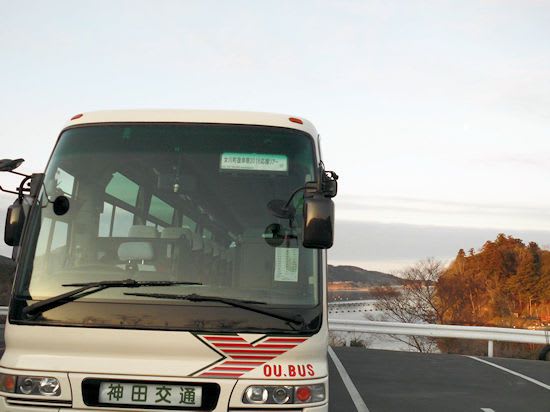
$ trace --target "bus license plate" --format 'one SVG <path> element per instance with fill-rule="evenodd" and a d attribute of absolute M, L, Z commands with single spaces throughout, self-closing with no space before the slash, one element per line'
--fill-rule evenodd
<path fill-rule="evenodd" d="M 201 406 L 202 400 L 202 387 L 198 386 L 159 384 L 132 383 L 116 382 L 103 382 L 100 384 L 99 397 L 99 402 L 103 404 L 138 405 L 161 406 L 184 407 L 197 407 Z"/>

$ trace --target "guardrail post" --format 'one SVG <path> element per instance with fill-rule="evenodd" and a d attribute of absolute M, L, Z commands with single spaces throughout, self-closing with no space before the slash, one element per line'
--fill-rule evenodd
<path fill-rule="evenodd" d="M 345 335 L 345 345 L 346 347 L 350 347 L 351 345 L 351 340 L 352 336 L 350 332 L 347 332 Z"/>
<path fill-rule="evenodd" d="M 493 357 L 494 351 L 494 342 L 491 340 L 489 340 L 488 343 L 488 349 L 487 351 L 488 355 L 486 356 L 490 357 Z"/>

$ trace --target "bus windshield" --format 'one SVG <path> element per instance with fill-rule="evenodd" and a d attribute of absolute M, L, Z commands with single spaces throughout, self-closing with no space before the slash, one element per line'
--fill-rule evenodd
<path fill-rule="evenodd" d="M 27 231 L 16 288 L 14 321 L 96 326 L 228 331 L 273 330 L 297 331 L 298 326 L 284 320 L 299 315 L 304 321 L 300 331 L 319 329 L 321 320 L 320 251 L 302 247 L 302 215 L 303 193 L 299 192 L 290 202 L 291 216 L 278 217 L 267 205 L 274 201 L 288 201 L 291 194 L 307 182 L 316 180 L 317 161 L 312 136 L 297 130 L 277 127 L 207 124 L 118 123 L 75 127 L 63 132 L 48 166 L 39 207 L 34 208 Z M 131 287 L 106 288 L 56 306 L 33 317 L 25 316 L 25 307 L 75 289 L 75 284 L 128 280 L 153 283 L 134 291 Z M 254 312 L 223 304 L 223 299 L 258 302 L 263 310 Z M 202 301 L 164 298 L 158 295 L 197 295 L 222 299 Z M 69 200 L 63 208 L 55 201 L 63 197 Z M 171 282 L 160 287 L 154 281 Z M 265 311 L 280 315 L 275 317 L 265 315 Z"/>

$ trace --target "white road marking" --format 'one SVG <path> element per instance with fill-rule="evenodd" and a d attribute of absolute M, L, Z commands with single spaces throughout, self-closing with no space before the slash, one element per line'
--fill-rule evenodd
<path fill-rule="evenodd" d="M 495 412 L 493 409 L 489 408 L 482 408 L 480 409 L 484 412 Z"/>
<path fill-rule="evenodd" d="M 369 412 L 369 411 L 359 392 L 353 383 L 345 368 L 331 347 L 328 348 L 328 353 L 335 365 L 339 373 L 342 380 L 345 385 L 352 400 L 358 412 Z"/>
<path fill-rule="evenodd" d="M 544 388 L 548 390 L 550 390 L 550 385 L 548 385 L 535 379 L 514 371 L 506 368 L 494 363 L 478 358 L 474 356 L 466 356 L 468 357 L 475 360 L 489 365 L 502 370 L 526 380 Z"/>

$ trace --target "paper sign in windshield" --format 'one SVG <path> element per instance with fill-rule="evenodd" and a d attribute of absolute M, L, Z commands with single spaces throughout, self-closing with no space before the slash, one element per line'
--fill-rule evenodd
<path fill-rule="evenodd" d="M 261 171 L 286 172 L 288 171 L 288 159 L 286 155 L 265 154 L 249 153 L 221 153 L 220 168 L 223 170 L 238 170 Z"/>
<path fill-rule="evenodd" d="M 276 253 L 275 258 L 275 267 L 274 280 L 284 282 L 298 282 L 299 248 L 291 248 L 279 247 L 275 249 Z"/>

